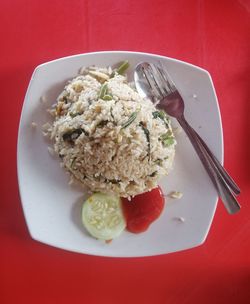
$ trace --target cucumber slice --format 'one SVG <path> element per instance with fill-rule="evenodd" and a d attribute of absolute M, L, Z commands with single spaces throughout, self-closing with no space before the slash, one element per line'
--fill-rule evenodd
<path fill-rule="evenodd" d="M 82 220 L 83 224 L 90 234 L 94 237 L 98 239 L 106 240 L 110 240 L 119 236 L 126 226 L 126 222 L 122 210 L 121 199 L 118 197 L 102 193 L 95 193 L 86 200 L 83 205 L 82 210 Z"/>

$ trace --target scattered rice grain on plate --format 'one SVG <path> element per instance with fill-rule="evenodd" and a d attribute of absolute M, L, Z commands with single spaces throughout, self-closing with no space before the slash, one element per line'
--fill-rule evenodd
<path fill-rule="evenodd" d="M 184 223 L 185 222 L 185 218 L 183 217 L 174 217 L 173 219 L 180 222 Z"/>
<path fill-rule="evenodd" d="M 44 95 L 43 94 L 40 98 L 40 102 L 43 104 L 46 104 L 48 101 L 47 97 Z"/>
<path fill-rule="evenodd" d="M 179 135 L 180 134 L 184 131 L 183 130 L 180 126 L 173 128 L 173 132 L 175 135 Z"/>
<path fill-rule="evenodd" d="M 171 198 L 175 199 L 179 199 L 182 198 L 183 194 L 182 192 L 178 191 L 172 191 L 168 196 Z"/>
<path fill-rule="evenodd" d="M 48 123 L 43 124 L 42 127 L 42 131 L 46 132 L 50 131 L 51 133 L 52 129 L 52 125 L 51 124 L 47 122 Z"/>
<path fill-rule="evenodd" d="M 54 117 L 56 113 L 55 110 L 56 109 L 51 108 L 53 109 L 47 109 L 47 112 L 53 117 Z"/>
<path fill-rule="evenodd" d="M 47 147 L 49 148 L 47 148 L 50 155 L 53 156 L 55 155 L 55 152 L 53 148 L 49 146 Z"/>
<path fill-rule="evenodd" d="M 79 74 L 82 75 L 85 73 L 86 69 L 86 67 L 81 67 L 79 70 Z"/>
<path fill-rule="evenodd" d="M 71 175 L 68 183 L 69 186 L 70 184 L 70 186 L 74 184 L 74 179 Z"/>

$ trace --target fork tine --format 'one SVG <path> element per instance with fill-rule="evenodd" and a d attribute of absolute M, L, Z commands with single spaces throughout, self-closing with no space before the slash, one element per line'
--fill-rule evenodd
<path fill-rule="evenodd" d="M 177 90 L 175 84 L 165 68 L 163 66 L 162 62 L 159 61 L 160 68 L 157 66 L 158 71 L 162 78 L 163 82 L 166 82 L 170 91 L 173 92 Z"/>
<path fill-rule="evenodd" d="M 176 88 L 173 82 L 170 77 L 165 70 L 162 65 L 161 62 L 159 62 L 161 66 L 161 67 L 152 63 L 145 65 L 147 70 L 149 71 L 149 79 L 153 81 L 153 85 L 163 98 L 173 92 L 176 91 Z"/>
<path fill-rule="evenodd" d="M 161 91 L 157 88 L 157 83 L 155 81 L 152 70 L 150 64 L 146 64 L 146 63 L 141 66 L 141 69 L 145 78 L 147 81 L 153 93 L 154 96 L 154 93 L 157 97 L 157 98 L 161 99 L 162 97 Z"/>
<path fill-rule="evenodd" d="M 144 77 L 144 83 L 147 83 L 148 88 L 148 92 L 150 92 L 150 98 L 154 101 L 152 102 L 157 103 L 162 99 L 166 97 L 177 90 L 171 78 L 168 74 L 166 70 L 164 68 L 161 62 L 158 62 L 158 64 L 156 64 L 145 62 L 141 62 L 137 67 L 137 72 L 143 79 Z"/>
<path fill-rule="evenodd" d="M 151 76 L 157 89 L 162 97 L 164 98 L 166 96 L 167 92 L 164 85 L 162 83 L 159 78 L 158 72 L 156 66 L 153 64 L 149 64 L 149 67 L 151 71 Z"/>

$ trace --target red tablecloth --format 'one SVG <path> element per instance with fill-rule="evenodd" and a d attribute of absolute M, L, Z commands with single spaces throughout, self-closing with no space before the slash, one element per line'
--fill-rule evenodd
<path fill-rule="evenodd" d="M 230 0 L 219 1 L 191 0 L 152 1 L 112 0 L 97 1 L 65 0 L 43 1 L 27 0 L 1 0 L 0 5 L 0 30 L 1 34 L 0 61 L 1 93 L 1 163 L 0 228 L 0 304 L 21 303 L 140 303 L 144 304 L 151 303 L 250 303 L 250 222 L 249 218 L 250 176 L 250 147 L 249 143 L 250 131 L 250 102 L 249 98 L 250 72 L 249 52 L 250 48 L 250 0 Z M 239 199 L 242 204 L 242 209 L 238 215 L 229 216 L 220 202 L 206 243 L 197 248 L 173 254 L 147 258 L 125 259 L 104 258 L 78 254 L 64 251 L 41 244 L 31 239 L 26 226 L 19 197 L 16 170 L 16 147 L 19 118 L 24 97 L 33 69 L 39 64 L 59 57 L 98 50 L 130 50 L 156 53 L 190 62 L 208 70 L 212 74 L 220 105 L 224 130 L 225 158 L 225 166 L 241 186 L 242 194 Z"/>

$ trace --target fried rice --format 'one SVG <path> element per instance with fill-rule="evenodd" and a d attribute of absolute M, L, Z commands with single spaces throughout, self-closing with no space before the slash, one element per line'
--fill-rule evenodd
<path fill-rule="evenodd" d="M 53 149 L 59 157 L 63 167 L 69 172 L 70 176 L 94 192 L 112 193 L 122 197 L 130 197 L 151 190 L 157 186 L 160 178 L 168 174 L 172 167 L 175 151 L 176 142 L 173 134 L 170 121 L 164 112 L 157 110 L 150 100 L 141 98 L 134 88 L 127 80 L 126 76 L 121 75 L 109 68 L 102 68 L 93 67 L 83 70 L 83 74 L 76 77 L 67 84 L 58 98 L 56 103 L 50 111 L 55 119 L 48 129 L 50 137 L 54 144 Z"/>

